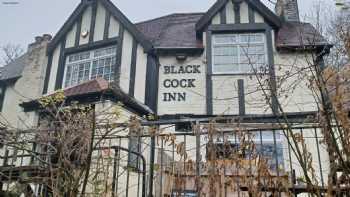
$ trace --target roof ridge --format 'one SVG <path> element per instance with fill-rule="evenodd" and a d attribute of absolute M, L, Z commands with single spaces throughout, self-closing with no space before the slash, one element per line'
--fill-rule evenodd
<path fill-rule="evenodd" d="M 205 12 L 186 12 L 180 13 L 181 12 L 177 13 L 173 13 L 162 16 L 157 17 L 152 19 L 147 20 L 138 22 L 133 24 L 138 25 L 150 22 L 157 20 L 164 19 L 164 18 L 173 17 L 177 15 L 196 15 L 205 14 Z"/>

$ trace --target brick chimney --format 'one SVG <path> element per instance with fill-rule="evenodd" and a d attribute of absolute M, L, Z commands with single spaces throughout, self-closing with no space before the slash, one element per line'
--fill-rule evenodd
<path fill-rule="evenodd" d="M 36 36 L 34 42 L 28 45 L 28 52 L 29 52 L 39 47 L 44 47 L 42 46 L 46 47 L 47 44 L 51 41 L 52 37 L 50 34 L 45 34 L 41 36 Z"/>
<path fill-rule="evenodd" d="M 47 63 L 48 63 L 48 58 L 46 54 L 47 47 L 52 38 L 51 34 L 44 34 L 39 36 L 36 36 L 33 43 L 29 44 L 28 49 L 26 55 L 26 64 L 22 73 L 22 81 L 24 81 L 27 83 L 24 83 L 22 89 L 26 94 L 28 98 L 38 98 L 41 96 L 43 89 Z M 26 91 L 27 88 L 30 92 Z"/>
<path fill-rule="evenodd" d="M 277 0 L 275 11 L 278 16 L 281 17 L 282 20 L 287 21 L 295 22 L 296 21 L 300 21 L 299 15 L 299 11 L 298 4 L 297 0 Z"/>

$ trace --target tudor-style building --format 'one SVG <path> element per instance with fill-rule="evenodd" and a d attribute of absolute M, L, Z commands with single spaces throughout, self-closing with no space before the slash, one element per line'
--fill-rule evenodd
<path fill-rule="evenodd" d="M 73 99 L 99 103 L 102 109 L 106 104 L 114 105 L 119 101 L 123 102 L 128 113 L 142 117 L 148 113 L 154 113 L 161 120 L 189 118 L 208 118 L 219 116 L 247 119 L 252 123 L 273 123 L 277 110 L 276 98 L 278 95 L 284 110 L 291 119 L 300 122 L 317 111 L 317 106 L 310 91 L 306 88 L 308 84 L 297 74 L 299 69 L 315 63 L 322 64 L 322 55 L 326 53 L 330 46 L 311 24 L 299 21 L 297 0 L 279 1 L 274 13 L 259 0 L 219 0 L 205 13 L 195 13 L 173 14 L 134 24 L 109 0 L 82 0 L 63 26 L 48 44 L 46 52 L 47 61 L 41 65 L 45 70 L 39 78 L 42 82 L 37 84 L 42 93 L 39 97 L 49 95 L 63 88 L 66 96 Z M 286 150 L 284 140 L 268 138 L 273 134 L 268 133 L 264 142 L 266 147 L 274 143 L 275 149 L 275 156 L 282 160 Z M 25 115 L 31 116 L 32 125 L 37 124 L 36 101 L 26 100 L 22 105 Z M 318 159 L 323 165 L 323 170 L 327 171 L 328 156 L 324 155 Z M 257 74 L 261 80 L 269 82 L 268 89 L 262 90 Z M 108 81 L 118 85 L 118 89 L 108 88 Z M 280 78 L 287 73 L 291 76 L 280 82 Z M 10 105 L 4 103 L 3 110 L 12 109 Z M 312 150 L 319 148 L 317 143 L 313 142 Z M 266 94 L 271 95 L 271 100 L 266 102 Z M 178 124 L 174 130 L 179 130 L 184 125 Z M 276 164 L 288 166 L 290 161 Z M 162 193 L 156 184 L 155 191 Z M 105 96 L 106 90 L 112 93 Z M 6 103 L 6 91 L 3 99 Z"/>
<path fill-rule="evenodd" d="M 311 56 L 317 52 L 322 52 L 327 43 L 310 24 L 300 22 L 297 9 L 297 1 L 291 1 L 279 11 L 283 19 L 271 11 L 261 2 L 257 0 L 241 1 L 231 1 L 219 0 L 205 13 L 174 14 L 135 24 L 131 23 L 109 0 L 101 1 L 82 1 L 64 25 L 50 43 L 47 51 L 49 62 L 47 66 L 44 89 L 44 94 L 51 93 L 59 89 L 74 86 L 86 81 L 99 77 L 103 77 L 108 81 L 116 81 L 126 93 L 152 108 L 159 115 L 179 114 L 212 115 L 264 114 L 269 113 L 269 106 L 264 105 L 265 101 L 257 98 L 262 98 L 262 92 L 255 91 L 258 84 L 252 77 L 254 70 L 265 65 L 270 65 L 269 71 L 266 76 L 271 78 L 272 83 L 276 83 L 276 77 L 284 74 L 297 56 L 299 64 L 307 64 L 306 54 Z M 316 110 L 311 105 L 303 106 L 305 102 L 299 102 L 311 97 L 306 91 L 295 93 L 289 97 L 287 111 L 291 112 L 300 111 L 292 107 L 308 111 Z M 192 110 L 189 114 L 188 110 L 189 106 Z M 297 89 L 303 90 L 302 86 Z"/>

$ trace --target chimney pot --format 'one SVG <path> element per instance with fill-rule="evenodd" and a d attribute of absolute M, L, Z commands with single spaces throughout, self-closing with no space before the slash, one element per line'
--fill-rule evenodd
<path fill-rule="evenodd" d="M 298 1 L 296 0 L 277 0 L 276 6 L 275 9 L 276 14 L 284 20 L 287 21 L 299 21 L 299 14 Z"/>
<path fill-rule="evenodd" d="M 50 34 L 43 34 L 43 39 L 46 41 L 51 41 L 52 37 Z"/>
<path fill-rule="evenodd" d="M 35 43 L 39 43 L 43 41 L 43 37 L 39 36 L 36 36 L 35 39 Z"/>

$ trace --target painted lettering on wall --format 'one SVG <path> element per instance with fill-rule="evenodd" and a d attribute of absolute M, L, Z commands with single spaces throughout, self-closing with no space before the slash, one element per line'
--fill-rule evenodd
<path fill-rule="evenodd" d="M 187 74 L 199 74 L 201 73 L 200 69 L 201 65 L 195 65 L 177 66 L 174 65 L 170 66 L 164 66 L 164 75 L 167 75 L 172 76 L 163 80 L 163 87 L 170 90 L 168 91 L 170 92 L 163 93 L 163 101 L 166 102 L 182 102 L 186 101 L 187 97 L 187 93 L 185 92 L 177 92 L 176 89 L 181 88 L 196 88 L 196 79 L 190 78 L 185 78 L 183 77 Z"/>

